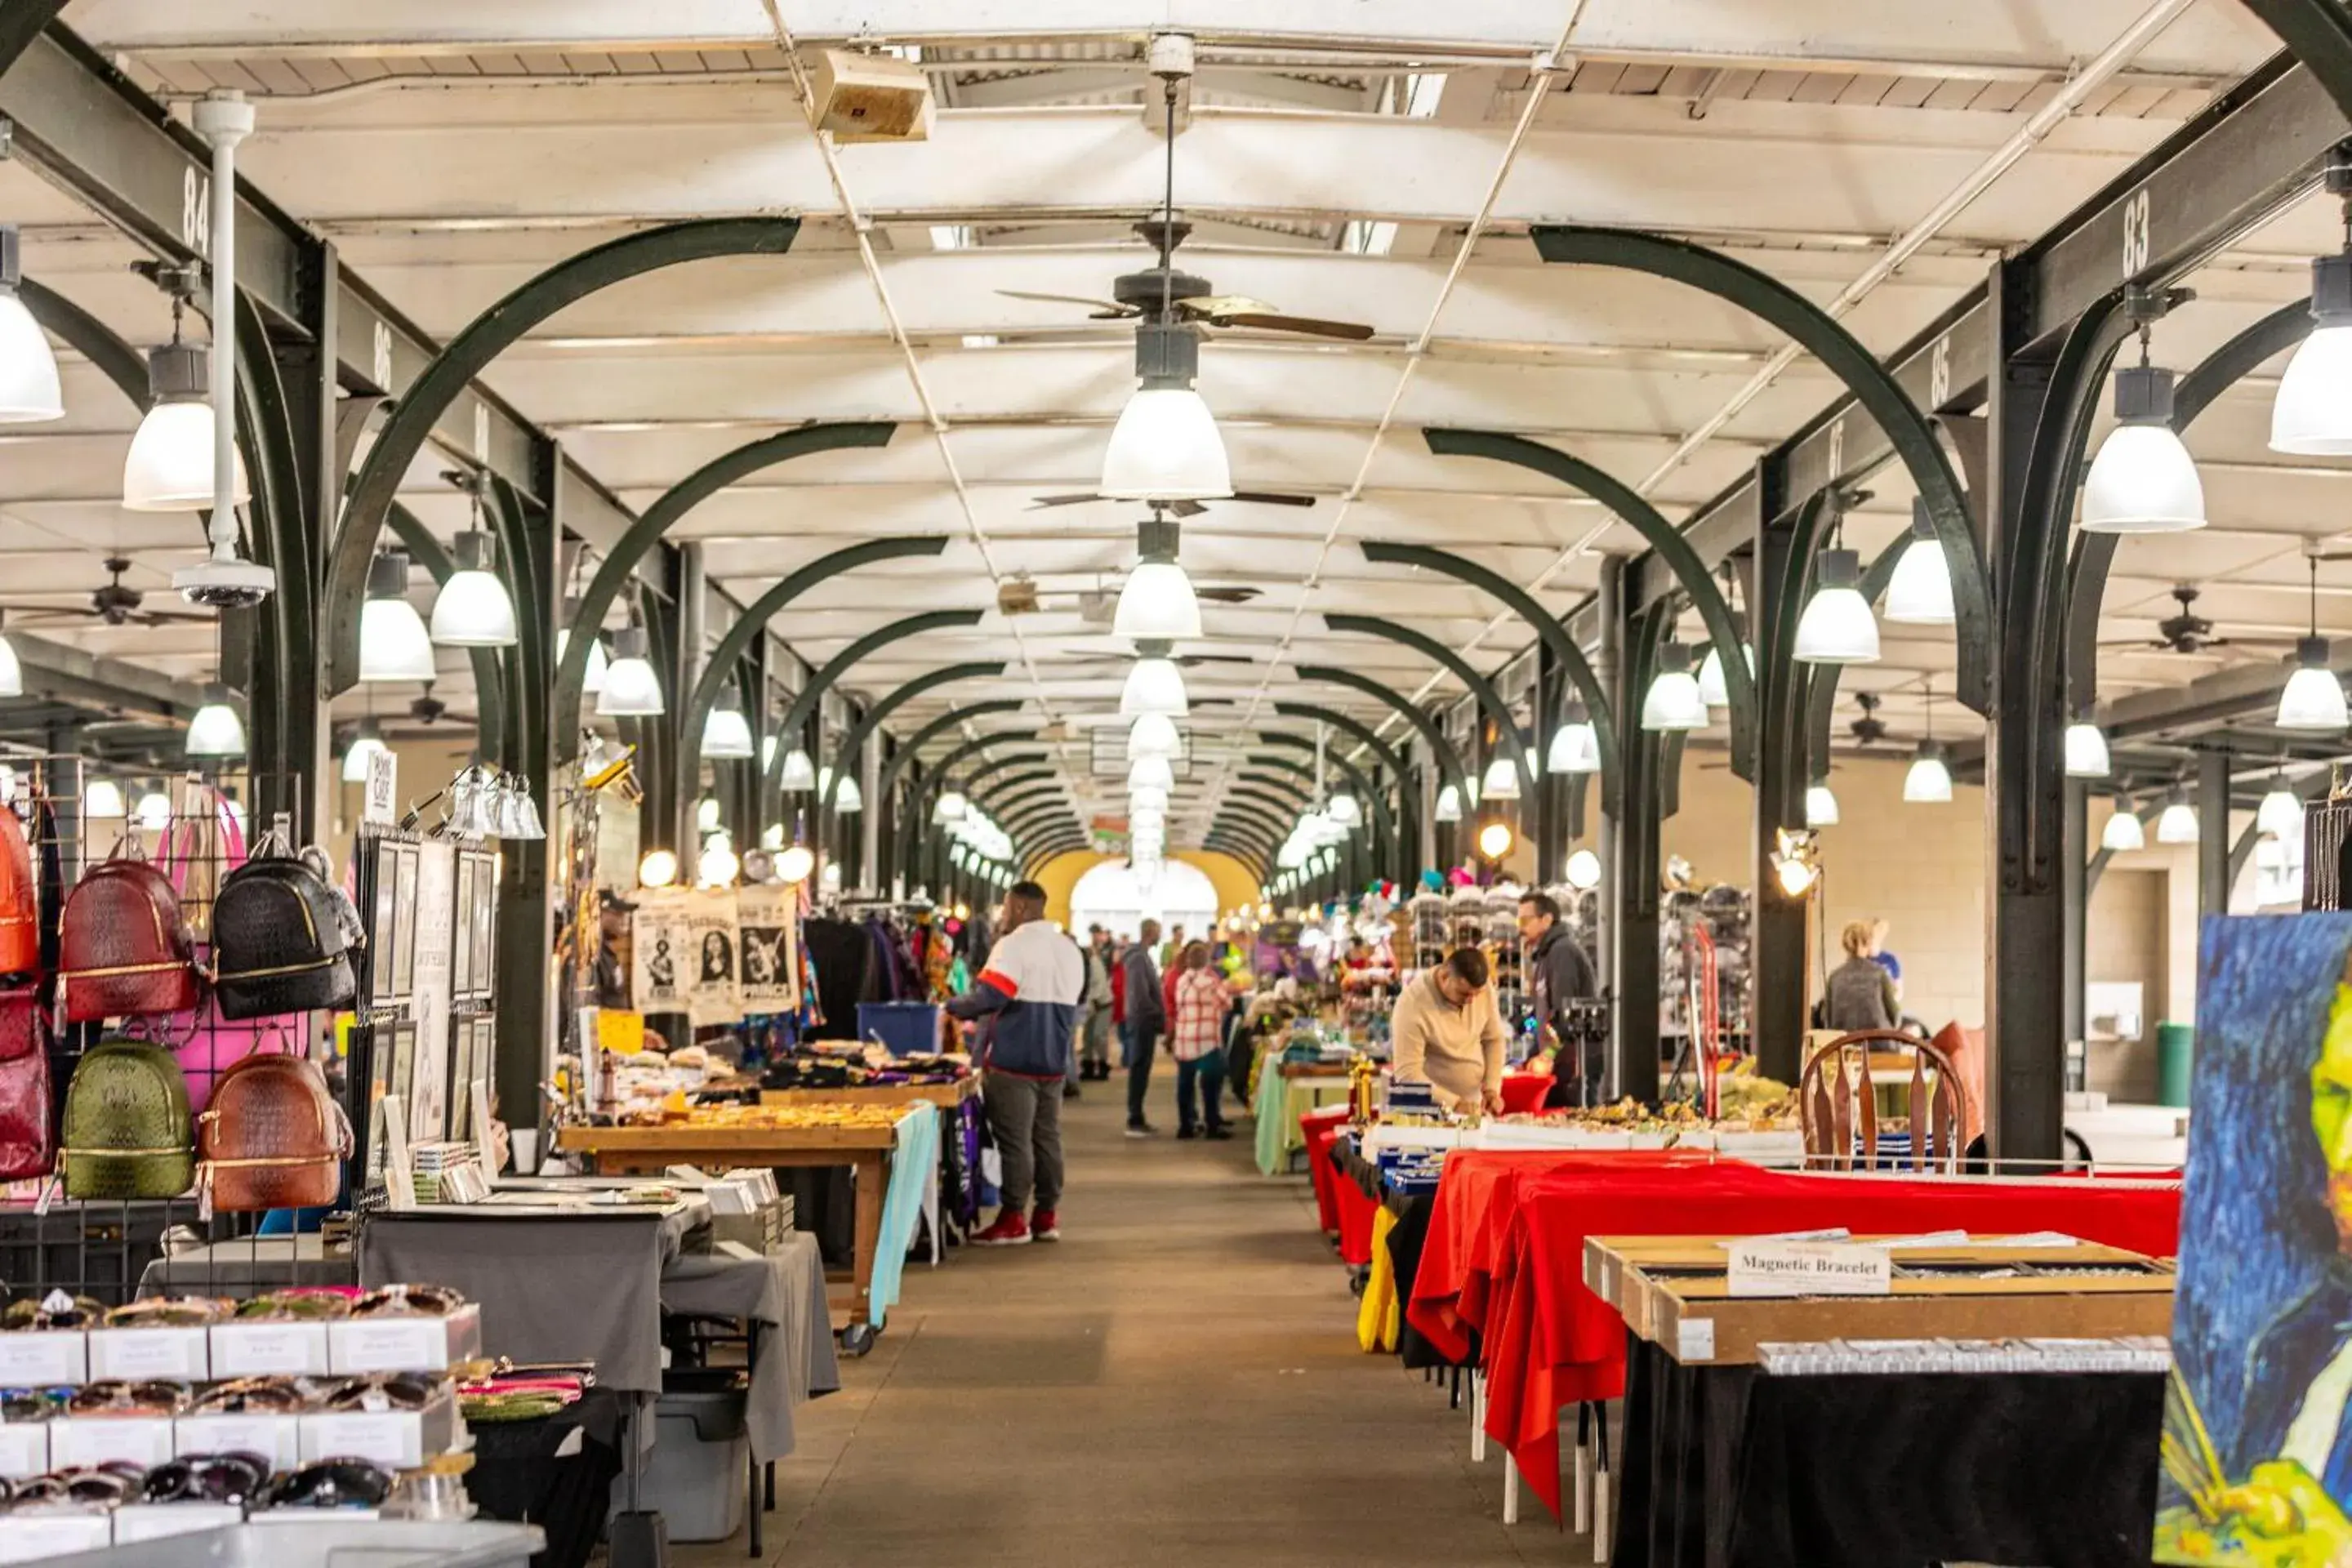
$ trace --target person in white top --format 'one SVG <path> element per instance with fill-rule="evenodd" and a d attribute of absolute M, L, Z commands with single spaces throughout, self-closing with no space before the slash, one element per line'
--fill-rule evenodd
<path fill-rule="evenodd" d="M 1044 919 L 1045 899 L 1042 887 L 1024 880 L 1009 889 L 1003 905 L 997 940 L 971 989 L 946 1005 L 950 1016 L 981 1024 L 976 1059 L 983 1066 L 983 1089 L 992 1130 L 1003 1162 L 1002 1206 L 995 1221 L 972 1239 L 984 1247 L 1059 1239 L 1057 1207 L 1065 1173 L 1058 1123 L 1065 1081 L 1072 1072 L 1074 1040 L 1086 970 L 1076 946 Z"/>

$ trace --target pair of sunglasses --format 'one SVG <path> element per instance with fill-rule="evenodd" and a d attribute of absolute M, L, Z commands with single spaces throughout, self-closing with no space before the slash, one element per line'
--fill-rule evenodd
<path fill-rule="evenodd" d="M 41 1421 L 64 1412 L 77 1389 L 68 1386 L 0 1390 L 0 1422 L 10 1423 Z"/>
<path fill-rule="evenodd" d="M 66 1298 L 59 1293 L 39 1300 L 29 1298 L 10 1303 L 0 1316 L 0 1331 L 15 1331 L 85 1329 L 100 1325 L 109 1310 L 101 1303 L 87 1296 Z"/>
<path fill-rule="evenodd" d="M 183 1456 L 148 1470 L 142 1482 L 142 1500 L 152 1504 L 181 1501 L 240 1502 L 261 1492 L 269 1480 L 272 1467 L 265 1458 L 243 1451 L 220 1454 Z"/>
<path fill-rule="evenodd" d="M 139 1492 L 142 1473 L 136 1465 L 111 1463 L 104 1466 L 53 1472 L 17 1481 L 6 1505 L 13 1510 L 58 1506 L 109 1507 L 129 1500 Z"/>
<path fill-rule="evenodd" d="M 394 1284 L 363 1295 L 351 1309 L 351 1315 L 357 1318 L 414 1316 L 447 1317 L 466 1304 L 462 1294 L 446 1287 L 413 1284 Z"/>
<path fill-rule="evenodd" d="M 106 1380 L 84 1385 L 73 1394 L 68 1403 L 68 1412 L 75 1415 L 171 1415 L 185 1410 L 190 1395 L 188 1385 L 165 1380 Z"/>
<path fill-rule="evenodd" d="M 110 1328 L 204 1327 L 221 1321 L 228 1314 L 228 1303 L 206 1298 L 151 1298 L 116 1308 L 105 1313 L 105 1326 Z"/>
<path fill-rule="evenodd" d="M 277 1290 L 254 1297 L 237 1306 L 235 1316 L 241 1320 L 276 1320 L 307 1321 L 321 1321 L 343 1319 L 352 1313 L 353 1296 L 348 1291 L 326 1288 Z"/>
<path fill-rule="evenodd" d="M 191 1407 L 191 1414 L 241 1414 L 289 1413 L 300 1411 L 309 1402 L 305 1391 L 291 1378 L 277 1376 L 254 1376 L 219 1384 L 199 1394 Z"/>
<path fill-rule="evenodd" d="M 333 1412 L 398 1410 L 415 1411 L 423 1409 L 432 1399 L 440 1386 L 436 1379 L 409 1372 L 353 1376 L 328 1387 L 320 1397 L 320 1408 Z"/>
<path fill-rule="evenodd" d="M 333 1510 L 379 1507 L 391 1493 L 394 1479 L 389 1472 L 363 1459 L 331 1457 L 279 1477 L 262 1490 L 257 1500 L 265 1508 Z"/>

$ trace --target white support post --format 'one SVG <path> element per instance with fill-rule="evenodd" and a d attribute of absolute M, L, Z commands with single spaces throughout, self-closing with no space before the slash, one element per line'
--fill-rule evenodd
<path fill-rule="evenodd" d="M 1483 1463 L 1486 1454 L 1486 1435 L 1485 1427 L 1486 1410 L 1486 1385 L 1483 1371 L 1473 1370 L 1473 1420 L 1469 1455 L 1474 1463 Z"/>
<path fill-rule="evenodd" d="M 1519 1504 L 1519 1478 L 1517 1466 L 1512 1455 L 1506 1449 L 1503 1466 L 1503 1522 L 1507 1525 L 1516 1525 L 1518 1521 Z"/>

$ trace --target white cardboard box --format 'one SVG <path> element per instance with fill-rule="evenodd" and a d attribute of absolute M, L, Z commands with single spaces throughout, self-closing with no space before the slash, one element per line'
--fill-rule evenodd
<path fill-rule="evenodd" d="M 0 1423 L 0 1478 L 17 1479 L 45 1473 L 49 1468 L 49 1431 L 47 1422 Z"/>
<path fill-rule="evenodd" d="M 164 1504 L 128 1504 L 115 1510 L 113 1541 L 118 1545 L 241 1525 L 244 1521 L 244 1510 L 235 1503 L 178 1502 Z"/>
<path fill-rule="evenodd" d="M 104 1513 L 60 1513 L 55 1514 L 21 1513 L 11 1515 L 5 1531 L 0 1531 L 0 1563 L 14 1563 L 89 1551 L 104 1550 L 111 1544 L 111 1517 Z"/>
<path fill-rule="evenodd" d="M 245 1321 L 215 1325 L 209 1331 L 212 1377 L 221 1380 L 265 1375 L 324 1375 L 331 1372 L 326 1322 Z"/>
<path fill-rule="evenodd" d="M 89 1332 L 90 1380 L 157 1378 L 202 1382 L 210 1376 L 209 1330 L 204 1326 L 98 1329 Z"/>
<path fill-rule="evenodd" d="M 0 1387 L 49 1386 L 81 1384 L 89 1380 L 87 1337 L 81 1331 L 28 1331 L 0 1334 Z"/>
<path fill-rule="evenodd" d="M 452 1387 L 445 1386 L 423 1411 L 308 1413 L 300 1417 L 299 1460 L 305 1464 L 337 1457 L 361 1458 L 392 1469 L 415 1468 L 427 1458 L 457 1447 L 463 1435 Z"/>
<path fill-rule="evenodd" d="M 469 1303 L 446 1318 L 394 1317 L 339 1321 L 327 1325 L 331 1372 L 341 1375 L 376 1372 L 441 1371 L 457 1363 L 478 1357 L 482 1352 L 479 1305 Z"/>
<path fill-rule="evenodd" d="M 290 1470 L 300 1464 L 299 1415 L 293 1414 L 252 1413 L 184 1415 L 175 1420 L 174 1454 L 178 1456 L 248 1452 L 268 1458 L 274 1470 Z"/>
<path fill-rule="evenodd" d="M 94 1466 L 124 1460 L 149 1468 L 174 1457 L 173 1418 L 167 1416 L 84 1416 L 58 1418 L 50 1422 L 50 1462 L 55 1468 Z"/>

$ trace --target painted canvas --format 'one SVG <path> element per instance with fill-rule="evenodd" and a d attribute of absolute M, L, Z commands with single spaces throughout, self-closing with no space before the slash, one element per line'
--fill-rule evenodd
<path fill-rule="evenodd" d="M 2202 931 L 2189 1156 L 2172 1343 L 2175 1364 L 2166 1411 L 2155 1556 L 2158 1563 L 2248 1568 L 2345 1568 L 2352 1563 L 2352 912 L 2206 920 Z"/>

